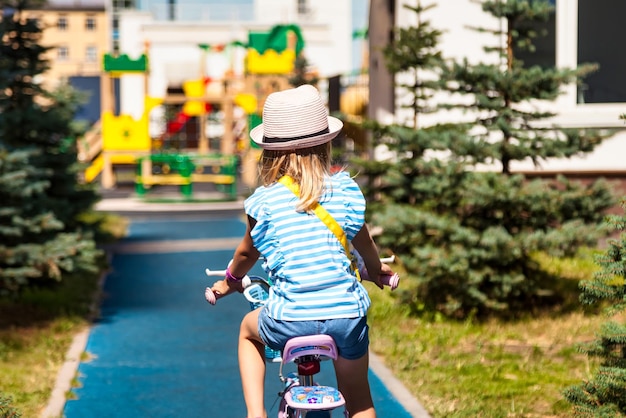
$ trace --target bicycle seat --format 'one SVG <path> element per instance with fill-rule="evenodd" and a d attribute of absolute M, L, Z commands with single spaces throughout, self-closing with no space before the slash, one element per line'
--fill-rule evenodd
<path fill-rule="evenodd" d="M 283 351 L 283 363 L 288 363 L 300 357 L 308 355 L 316 355 L 320 356 L 322 360 L 333 359 L 333 360 L 337 359 L 338 355 L 336 344 L 331 336 L 323 334 L 316 335 L 313 335 L 297 337 L 292 338 L 287 342 Z"/>

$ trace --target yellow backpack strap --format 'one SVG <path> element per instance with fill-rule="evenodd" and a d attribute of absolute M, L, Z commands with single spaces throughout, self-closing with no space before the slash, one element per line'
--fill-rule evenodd
<path fill-rule="evenodd" d="M 337 238 L 343 247 L 345 252 L 351 263 L 357 277 L 360 281 L 360 275 L 355 261 L 350 256 L 350 252 L 347 238 L 345 232 L 334 218 L 330 214 L 329 212 L 318 203 L 316 203 L 313 210 L 318 217 L 330 230 Z M 300 197 L 299 187 L 290 176 L 286 175 L 277 180 L 290 190 L 297 196 Z"/>

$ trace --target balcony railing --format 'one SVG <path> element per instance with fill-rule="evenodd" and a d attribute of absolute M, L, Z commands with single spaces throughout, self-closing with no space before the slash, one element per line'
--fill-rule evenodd
<path fill-rule="evenodd" d="M 250 21 L 254 20 L 254 6 L 251 4 L 228 4 L 210 5 L 200 1 L 193 3 L 187 2 L 174 4 L 172 8 L 167 4 L 145 1 L 140 4 L 140 9 L 151 12 L 155 20 L 198 21 Z"/>

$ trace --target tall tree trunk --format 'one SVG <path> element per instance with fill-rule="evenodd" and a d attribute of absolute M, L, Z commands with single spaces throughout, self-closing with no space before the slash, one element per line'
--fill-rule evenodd
<path fill-rule="evenodd" d="M 369 35 L 369 93 L 368 118 L 376 120 L 380 118 L 381 113 L 386 113 L 393 114 L 395 110 L 394 77 L 387 69 L 383 53 L 383 50 L 393 39 L 395 20 L 395 0 L 371 0 L 370 5 L 368 37 Z"/>

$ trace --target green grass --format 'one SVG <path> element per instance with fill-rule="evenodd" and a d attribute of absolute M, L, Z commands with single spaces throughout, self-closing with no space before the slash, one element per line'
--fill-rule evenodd
<path fill-rule="evenodd" d="M 434 417 L 571 417 L 570 405 L 562 397 L 562 390 L 592 376 L 598 364 L 577 351 L 577 344 L 593 339 L 606 317 L 583 309 L 547 312 L 540 316 L 505 322 L 494 320 L 479 322 L 471 320 L 460 322 L 437 317 L 430 319 L 410 317 L 407 308 L 397 304 L 393 294 L 388 291 L 382 292 L 367 283 L 373 303 L 369 313 L 372 348 L 429 412 Z M 573 281 L 590 278 L 596 268 L 592 260 L 592 252 L 584 252 L 576 259 L 561 261 L 538 256 L 543 265 Z M 411 279 L 403 276 L 401 287 L 408 290 L 411 286 Z"/>
<path fill-rule="evenodd" d="M 48 402 L 59 371 L 75 335 L 89 325 L 98 303 L 99 283 L 102 273 L 84 273 L 82 274 L 65 274 L 60 282 L 52 287 L 26 290 L 16 299 L 0 299 L 0 395 L 11 397 L 11 406 L 17 409 L 25 417 L 37 417 Z M 101 236 L 109 241 L 125 234 L 127 222 L 120 217 L 106 215 L 102 226 L 107 230 Z M 107 266 L 103 258 L 100 266 L 103 273 Z M 98 214 L 93 217 L 94 221 L 101 220 L 103 216 Z"/>
<path fill-rule="evenodd" d="M 30 291 L 18 300 L 9 301 L 5 300 L 0 301 L 0 388 L 0 392 L 13 398 L 13 405 L 26 417 L 36 417 L 48 402 L 58 373 L 74 336 L 87 325 L 96 292 L 98 279 L 96 275 L 75 276 L 68 276 L 55 288 L 42 291 Z"/>
<path fill-rule="evenodd" d="M 570 417 L 571 411 L 561 394 L 565 388 L 593 375 L 597 364 L 578 352 L 575 345 L 592 339 L 607 317 L 582 308 L 547 312 L 543 315 L 513 322 L 490 321 L 481 323 L 474 321 L 456 322 L 434 314 L 428 319 L 409 316 L 409 308 L 397 303 L 396 292 L 412 288 L 411 278 L 406 274 L 402 274 L 401 288 L 392 293 L 387 289 L 380 291 L 370 283 L 366 283 L 373 302 L 369 314 L 372 348 L 429 412 L 434 417 Z M 98 287 L 98 275 L 88 276 L 67 276 L 55 290 L 27 292 L 19 302 L 0 301 L 0 392 L 13 397 L 13 406 L 19 409 L 25 417 L 36 417 L 47 403 L 57 375 L 73 337 L 88 325 Z M 591 277 L 596 267 L 590 251 L 570 260 L 559 260 L 538 256 L 538 260 L 551 271 L 559 273 L 574 282 Z M 563 289 L 576 289 L 569 283 Z M 578 297 L 570 294 L 570 302 Z"/>

